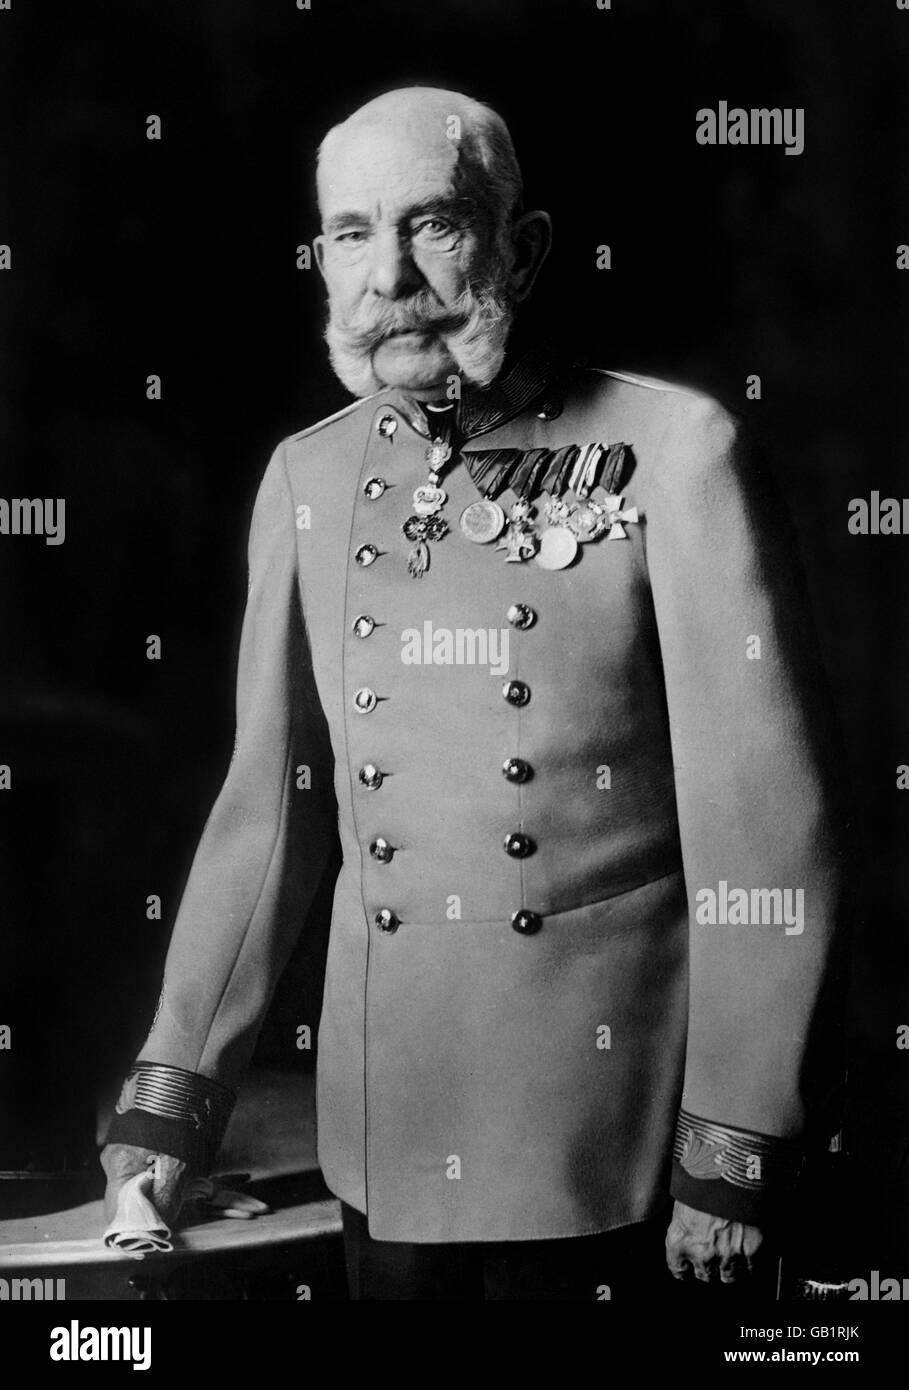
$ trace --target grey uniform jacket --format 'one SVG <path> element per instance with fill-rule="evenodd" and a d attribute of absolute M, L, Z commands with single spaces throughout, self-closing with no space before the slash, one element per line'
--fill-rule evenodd
<path fill-rule="evenodd" d="M 710 399 L 660 383 L 575 366 L 531 349 L 489 390 L 467 392 L 457 412 L 466 451 L 627 444 L 609 491 L 629 519 L 556 571 L 466 538 L 457 517 L 481 492 L 457 453 L 443 479 L 450 534 L 430 544 L 429 571 L 413 579 L 401 528 L 426 477 L 427 415 L 396 390 L 386 390 L 283 442 L 272 456 L 256 503 L 250 541 L 250 589 L 239 660 L 237 749 L 195 859 L 170 946 L 159 1012 L 122 1095 L 109 1137 L 210 1163 L 276 981 L 305 923 L 337 825 L 344 855 L 334 899 L 318 1051 L 318 1155 L 329 1188 L 367 1214 L 373 1236 L 398 1241 L 522 1240 L 598 1232 L 653 1215 L 671 1190 L 702 1210 L 759 1221 L 787 1187 L 836 1090 L 836 939 L 848 895 L 848 839 L 830 722 L 789 524 L 732 416 Z"/>

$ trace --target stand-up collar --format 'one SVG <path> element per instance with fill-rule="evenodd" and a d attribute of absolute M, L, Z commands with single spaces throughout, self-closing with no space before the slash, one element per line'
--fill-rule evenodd
<path fill-rule="evenodd" d="M 468 386 L 464 389 L 456 410 L 456 428 L 458 437 L 465 442 L 490 431 L 514 418 L 547 393 L 559 373 L 559 363 L 553 351 L 541 340 L 522 337 L 514 339 L 514 348 L 510 345 L 500 374 L 489 387 Z M 410 420 L 421 433 L 427 433 L 425 408 L 402 393 L 402 402 Z"/>

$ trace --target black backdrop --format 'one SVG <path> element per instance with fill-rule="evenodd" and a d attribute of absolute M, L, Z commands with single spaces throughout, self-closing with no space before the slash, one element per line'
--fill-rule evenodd
<path fill-rule="evenodd" d="M 12 270 L 0 274 L 0 466 L 5 497 L 66 497 L 66 543 L 0 536 L 0 760 L 13 766 L 13 790 L 0 794 L 3 925 L 0 1022 L 13 1026 L 14 1051 L 0 1054 L 0 1167 L 59 1166 L 63 1134 L 71 1163 L 88 1161 L 91 1102 L 120 1071 L 148 1027 L 164 947 L 195 842 L 227 764 L 233 740 L 232 680 L 245 582 L 245 538 L 252 495 L 276 440 L 345 404 L 321 346 L 322 294 L 316 271 L 297 271 L 294 249 L 317 231 L 311 181 L 315 146 L 327 127 L 380 89 L 413 81 L 455 87 L 492 102 L 512 125 L 531 203 L 551 210 L 557 235 L 538 298 L 552 329 L 603 365 L 648 371 L 705 387 L 749 415 L 766 437 L 797 524 L 865 828 L 868 872 L 858 933 L 851 1018 L 852 1144 L 889 1218 L 876 1258 L 908 1256 L 909 1055 L 895 1049 L 896 1026 L 909 1021 L 905 846 L 909 793 L 896 790 L 896 765 L 909 760 L 906 604 L 909 538 L 849 536 L 846 505 L 853 496 L 906 494 L 909 275 L 896 270 L 896 245 L 909 239 L 909 17 L 888 0 L 615 1 L 611 12 L 588 0 L 533 5 L 529 0 L 316 0 L 303 12 L 290 0 L 89 0 L 74 5 L 18 1 L 0 16 L 2 103 L 0 241 L 12 247 Z M 736 105 L 804 107 L 806 152 L 696 145 L 695 111 L 724 99 Z M 292 1024 L 317 1010 L 325 924 L 304 943 L 264 1034 L 261 1054 L 293 1064 Z M 744 400 L 748 374 L 761 374 L 763 400 Z M 146 920 L 145 898 L 163 896 L 163 921 Z M 161 635 L 164 660 L 146 660 L 147 635 Z M 148 374 L 162 376 L 163 400 L 146 400 Z M 596 269 L 596 246 L 612 246 L 613 270 Z M 164 122 L 161 142 L 144 138 L 150 113 Z M 901 1191 L 902 1226 L 894 1227 L 892 1197 Z"/>

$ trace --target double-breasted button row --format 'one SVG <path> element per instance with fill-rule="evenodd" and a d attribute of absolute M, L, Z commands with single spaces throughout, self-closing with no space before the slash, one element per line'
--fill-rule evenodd
<path fill-rule="evenodd" d="M 369 843 L 369 855 L 378 864 L 389 864 L 395 853 L 395 847 L 384 836 L 378 835 Z M 368 792 L 377 790 L 382 786 L 385 775 L 375 764 L 367 762 L 358 771 L 358 781 Z M 356 690 L 353 697 L 354 709 L 361 714 L 371 713 L 378 705 L 378 696 L 371 687 L 363 686 Z M 368 502 L 375 502 L 383 497 L 389 486 L 385 478 L 373 473 L 363 482 L 362 491 Z M 361 640 L 370 637 L 376 628 L 376 619 L 368 613 L 359 613 L 350 625 L 353 635 Z M 374 921 L 378 929 L 386 933 L 397 931 L 399 920 L 392 908 L 381 908 L 375 915 Z M 378 557 L 379 551 L 375 545 L 368 542 L 359 546 L 354 555 L 356 563 L 362 567 L 369 567 Z M 376 431 L 390 441 L 397 429 L 398 421 L 392 413 L 384 413 L 376 422 Z"/>
<path fill-rule="evenodd" d="M 378 475 L 369 475 L 362 485 L 362 492 L 369 501 L 375 501 L 381 498 L 389 487 L 388 481 Z M 373 544 L 368 542 L 360 545 L 354 552 L 355 562 L 362 567 L 367 567 L 375 562 L 379 554 L 378 548 Z M 392 413 L 385 413 L 376 421 L 376 431 L 385 438 L 391 439 L 397 429 L 398 421 Z M 361 636 L 369 634 L 357 632 Z"/>
<path fill-rule="evenodd" d="M 504 837 L 503 848 L 510 858 L 524 859 L 536 850 L 535 842 L 521 831 L 512 831 Z M 536 622 L 536 612 L 526 603 L 514 603 L 506 611 L 507 622 L 517 630 L 527 630 Z M 501 769 L 508 782 L 518 784 L 529 781 L 533 768 L 524 760 L 513 756 L 505 760 Z M 526 682 L 509 679 L 502 687 L 503 698 L 516 709 L 529 703 L 531 692 Z M 522 909 L 512 914 L 511 922 L 514 929 L 523 934 L 531 934 L 541 927 L 540 915 L 528 909 Z M 378 835 L 369 843 L 369 856 L 380 865 L 389 863 L 396 852 L 395 848 L 384 836 Z M 354 693 L 353 702 L 356 712 L 364 714 L 373 712 L 379 699 L 371 687 L 363 686 Z M 375 764 L 366 763 L 358 771 L 359 782 L 367 790 L 376 790 L 382 786 L 384 774 Z M 375 913 L 374 922 L 378 930 L 391 935 L 399 928 L 400 920 L 393 909 L 384 906 Z M 367 501 L 378 501 L 387 492 L 388 484 L 380 475 L 369 475 L 361 487 Z M 371 615 L 360 613 L 353 619 L 352 632 L 359 639 L 369 638 L 375 629 L 376 621 Z M 364 568 L 373 564 L 379 555 L 378 548 L 369 541 L 358 546 L 354 557 L 357 564 Z M 377 433 L 390 441 L 399 426 L 394 414 L 386 413 L 379 417 L 375 426 Z"/>
<path fill-rule="evenodd" d="M 535 842 L 522 832 L 514 831 L 504 837 L 503 846 L 506 853 L 512 858 L 523 859 L 533 854 L 536 848 Z M 523 784 L 533 776 L 533 769 L 526 760 L 516 757 L 509 757 L 503 763 L 502 772 L 507 781 L 514 784 Z M 536 611 L 527 604 L 519 602 L 510 605 L 506 614 L 507 620 L 511 626 L 519 630 L 526 630 L 532 627 L 536 620 Z M 503 698 L 516 709 L 527 705 L 531 697 L 529 684 L 519 680 L 509 680 L 504 683 L 502 689 Z M 511 921 L 512 928 L 522 934 L 531 934 L 539 930 L 542 924 L 540 915 L 528 909 L 522 909 L 512 914 Z"/>

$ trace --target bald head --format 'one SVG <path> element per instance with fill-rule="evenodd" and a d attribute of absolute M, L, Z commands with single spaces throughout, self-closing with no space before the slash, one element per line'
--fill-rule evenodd
<path fill-rule="evenodd" d="M 328 132 L 319 149 L 317 183 L 320 207 L 324 212 L 325 198 L 337 169 L 351 150 L 369 149 L 380 167 L 387 162 L 390 149 L 398 157 L 410 153 L 420 161 L 430 159 L 439 171 L 446 170 L 455 189 L 476 201 L 501 229 L 520 213 L 522 200 L 522 178 L 511 137 L 504 121 L 492 108 L 463 94 L 436 88 L 412 87 L 390 91 L 370 101 Z"/>
<path fill-rule="evenodd" d="M 500 369 L 516 306 L 527 295 L 550 242 L 547 214 L 521 212 L 521 177 L 508 131 L 498 114 L 462 94 L 429 88 L 409 88 L 390 92 L 368 103 L 327 134 L 319 151 L 318 191 L 323 230 L 313 243 L 329 293 L 328 345 L 338 377 L 356 394 L 365 395 L 384 385 L 397 386 L 430 399 L 449 386 L 453 375 L 481 385 L 489 384 Z"/>

